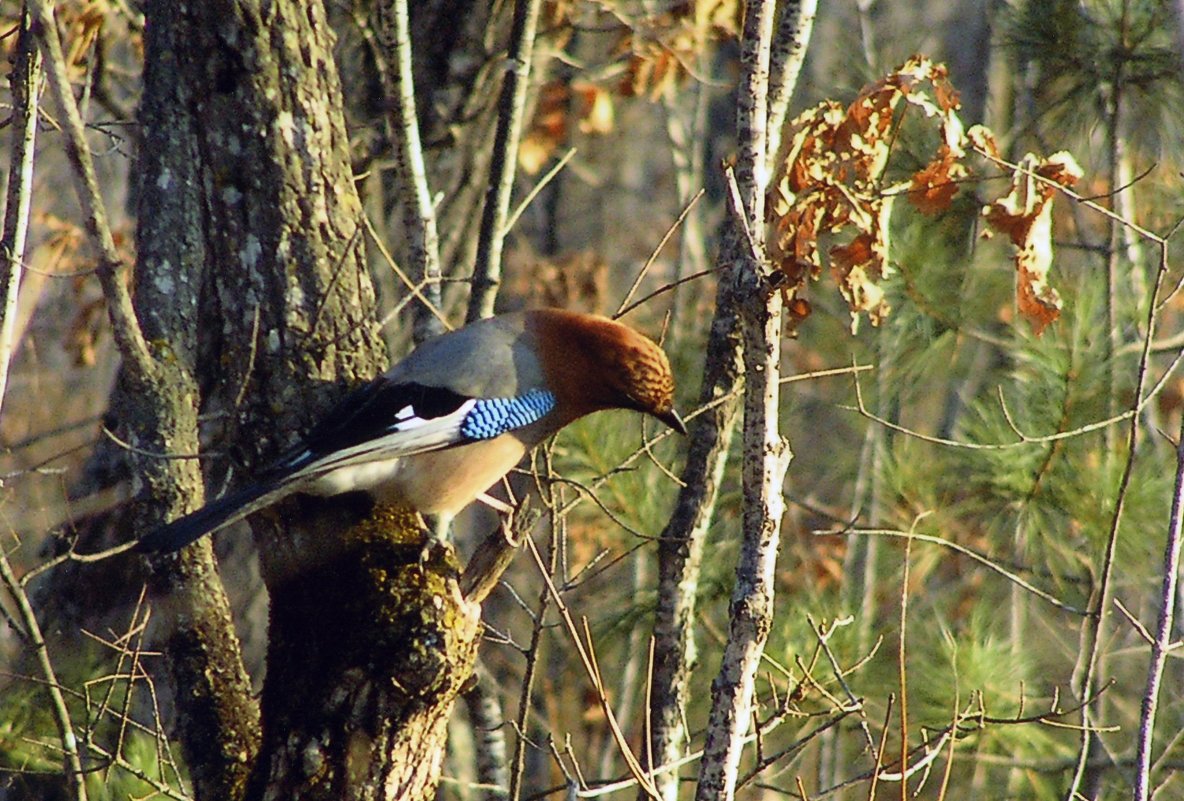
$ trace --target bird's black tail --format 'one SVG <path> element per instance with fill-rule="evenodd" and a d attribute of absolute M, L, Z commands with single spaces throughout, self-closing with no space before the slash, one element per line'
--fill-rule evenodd
<path fill-rule="evenodd" d="M 274 503 L 296 490 L 283 482 L 262 482 L 249 485 L 215 500 L 193 512 L 156 529 L 139 540 L 135 550 L 144 553 L 159 553 L 176 551 L 205 535 L 238 521 L 250 514 Z"/>

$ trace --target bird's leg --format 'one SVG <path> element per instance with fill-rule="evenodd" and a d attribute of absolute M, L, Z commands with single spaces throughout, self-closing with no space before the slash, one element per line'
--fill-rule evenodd
<path fill-rule="evenodd" d="M 518 543 L 513 539 L 513 528 L 515 512 L 515 506 L 493 497 L 486 493 L 480 493 L 476 499 L 498 513 L 501 527 L 507 542 L 516 547 Z"/>
<path fill-rule="evenodd" d="M 441 514 L 425 516 L 417 513 L 425 535 L 420 557 L 420 563 L 427 563 L 436 555 L 442 555 L 443 551 L 449 548 L 451 523 L 454 515 Z"/>
<path fill-rule="evenodd" d="M 495 511 L 512 518 L 514 513 L 514 508 L 512 505 L 493 497 L 486 493 L 480 493 L 475 499 L 479 501 Z"/>

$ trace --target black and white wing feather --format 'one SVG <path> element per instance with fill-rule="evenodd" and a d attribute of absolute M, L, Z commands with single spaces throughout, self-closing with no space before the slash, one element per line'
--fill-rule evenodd
<path fill-rule="evenodd" d="M 535 389 L 513 398 L 470 398 L 448 389 L 380 377 L 348 395 L 293 448 L 262 473 L 256 481 L 142 537 L 137 549 L 144 552 L 166 552 L 176 550 L 203 536 L 231 524 L 294 493 L 314 486 L 323 494 L 371 488 L 361 482 L 365 466 L 492 438 L 535 422 L 552 410 L 556 401 L 549 391 Z"/>

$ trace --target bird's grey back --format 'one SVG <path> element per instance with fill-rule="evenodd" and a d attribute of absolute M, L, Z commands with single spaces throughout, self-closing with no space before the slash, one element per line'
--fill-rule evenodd
<path fill-rule="evenodd" d="M 520 312 L 484 319 L 426 341 L 393 368 L 386 376 L 394 382 L 413 382 L 428 386 L 444 387 L 467 397 L 514 397 L 543 385 L 543 378 L 526 327 L 526 313 Z"/>

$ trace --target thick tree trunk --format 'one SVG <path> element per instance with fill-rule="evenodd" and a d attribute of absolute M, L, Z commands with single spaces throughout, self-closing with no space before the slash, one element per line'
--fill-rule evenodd
<path fill-rule="evenodd" d="M 177 79 L 180 29 L 156 15 L 145 37 L 144 95 L 140 112 L 141 140 L 138 168 L 138 214 L 135 310 L 149 342 L 167 343 L 158 355 L 159 391 L 145 392 L 125 366 L 111 406 L 120 409 L 132 432 L 131 441 L 148 452 L 190 454 L 198 452 L 199 299 L 210 261 L 205 239 L 197 131 L 202 122 L 193 116 L 194 87 Z M 157 597 L 178 614 L 164 615 L 164 649 L 177 700 L 178 734 L 198 799 L 240 797 L 259 743 L 259 713 L 244 666 L 228 603 L 208 540 L 154 566 L 152 581 Z M 169 516 L 198 507 L 203 497 L 200 467 L 196 461 L 170 461 L 132 456 L 137 472 L 146 478 L 151 496 Z"/>
<path fill-rule="evenodd" d="M 173 127 L 194 134 L 161 143 L 187 157 L 197 173 L 170 188 L 196 201 L 201 213 L 186 229 L 198 233 L 209 275 L 199 302 L 184 307 L 199 318 L 198 371 L 204 410 L 226 425 L 222 436 L 249 470 L 271 458 L 342 393 L 342 383 L 371 377 L 387 365 L 374 321 L 375 297 L 363 257 L 361 208 L 353 183 L 331 32 L 321 2 L 224 0 L 182 6 L 161 0 L 147 6 L 148 29 L 171 39 L 172 51 L 149 50 L 152 67 L 170 69 L 179 88 Z M 480 607 L 461 598 L 455 565 L 442 558 L 421 562 L 420 531 L 409 514 L 299 498 L 254 521 L 271 607 L 267 673 L 262 700 L 262 742 L 246 798 L 429 798 L 434 792 L 444 746 L 445 722 L 475 658 Z M 145 182 L 170 183 L 164 174 L 145 173 Z M 188 698 L 177 698 L 185 716 Z M 177 280 L 198 281 L 196 273 Z"/>

